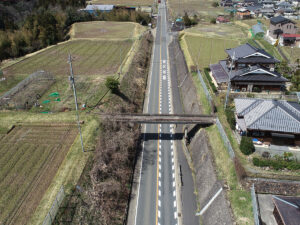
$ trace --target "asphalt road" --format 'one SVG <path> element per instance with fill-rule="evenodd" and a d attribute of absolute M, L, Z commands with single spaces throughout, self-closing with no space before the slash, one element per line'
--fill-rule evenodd
<path fill-rule="evenodd" d="M 173 125 L 164 124 L 160 125 L 150 125 L 143 126 L 144 134 L 142 165 L 140 181 L 138 192 L 137 206 L 135 221 L 135 225 L 174 225 L 178 224 L 177 196 L 176 173 L 177 167 L 175 164 L 175 160 L 173 134 Z M 165 2 L 159 5 L 159 11 L 157 23 L 155 43 L 154 42 L 153 62 L 151 66 L 151 74 L 149 88 L 148 103 L 146 103 L 147 113 L 173 114 L 171 79 L 169 71 L 168 42 L 169 38 L 167 30 L 167 23 Z"/>

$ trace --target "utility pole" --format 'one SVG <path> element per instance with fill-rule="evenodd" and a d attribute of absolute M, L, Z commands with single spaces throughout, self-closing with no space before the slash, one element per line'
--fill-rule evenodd
<path fill-rule="evenodd" d="M 226 96 L 224 108 L 226 110 L 227 105 L 230 91 L 231 89 L 231 81 L 232 69 L 235 58 L 235 51 L 234 51 L 231 64 L 229 78 L 228 82 L 228 86 Z"/>
<path fill-rule="evenodd" d="M 75 105 L 76 109 L 77 123 L 80 135 L 81 142 L 82 152 L 86 152 L 84 150 L 82 134 L 80 124 L 78 108 L 77 99 L 76 89 L 74 77 L 73 73 L 72 64 L 72 59 L 70 54 L 69 53 L 69 58 L 68 62 L 70 65 L 70 82 L 71 82 L 74 94 Z"/>

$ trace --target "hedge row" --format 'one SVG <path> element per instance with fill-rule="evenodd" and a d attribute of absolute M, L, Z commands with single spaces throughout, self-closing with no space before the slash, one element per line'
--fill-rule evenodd
<path fill-rule="evenodd" d="M 212 81 L 210 74 L 209 76 L 210 69 L 209 68 L 205 68 L 204 71 L 205 74 L 207 79 L 208 79 L 210 85 L 214 93 L 218 92 L 217 91 L 217 89 Z"/>
<path fill-rule="evenodd" d="M 262 167 L 271 167 L 276 170 L 282 169 L 286 168 L 290 170 L 300 170 L 300 163 L 297 163 L 299 162 L 293 160 L 289 161 L 281 160 L 261 159 L 256 157 L 253 158 L 253 163 L 255 166 Z"/>

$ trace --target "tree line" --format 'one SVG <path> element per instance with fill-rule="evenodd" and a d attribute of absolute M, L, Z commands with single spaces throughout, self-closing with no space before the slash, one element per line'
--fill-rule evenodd
<path fill-rule="evenodd" d="M 17 21 L 14 16 L 9 13 L 3 13 L 0 17 L 0 62 L 9 58 L 19 57 L 32 52 L 68 39 L 69 38 L 68 34 L 70 26 L 75 22 L 96 21 L 128 21 L 137 22 L 146 26 L 151 20 L 150 15 L 137 11 L 129 11 L 125 9 L 115 9 L 108 13 L 98 11 L 92 14 L 78 9 L 85 7 L 85 0 L 36 0 L 29 13 L 19 22 L 13 22 Z"/>

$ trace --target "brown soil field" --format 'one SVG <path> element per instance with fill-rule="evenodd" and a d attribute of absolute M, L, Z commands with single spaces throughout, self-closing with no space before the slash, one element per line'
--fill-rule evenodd
<path fill-rule="evenodd" d="M 31 125 L 17 126 L 8 134 L 0 136 L 0 169 L 0 224 L 11 224 L 15 225 L 22 224 L 26 224 L 35 210 L 55 175 L 58 169 L 65 157 L 77 134 L 77 128 L 73 125 Z"/>

